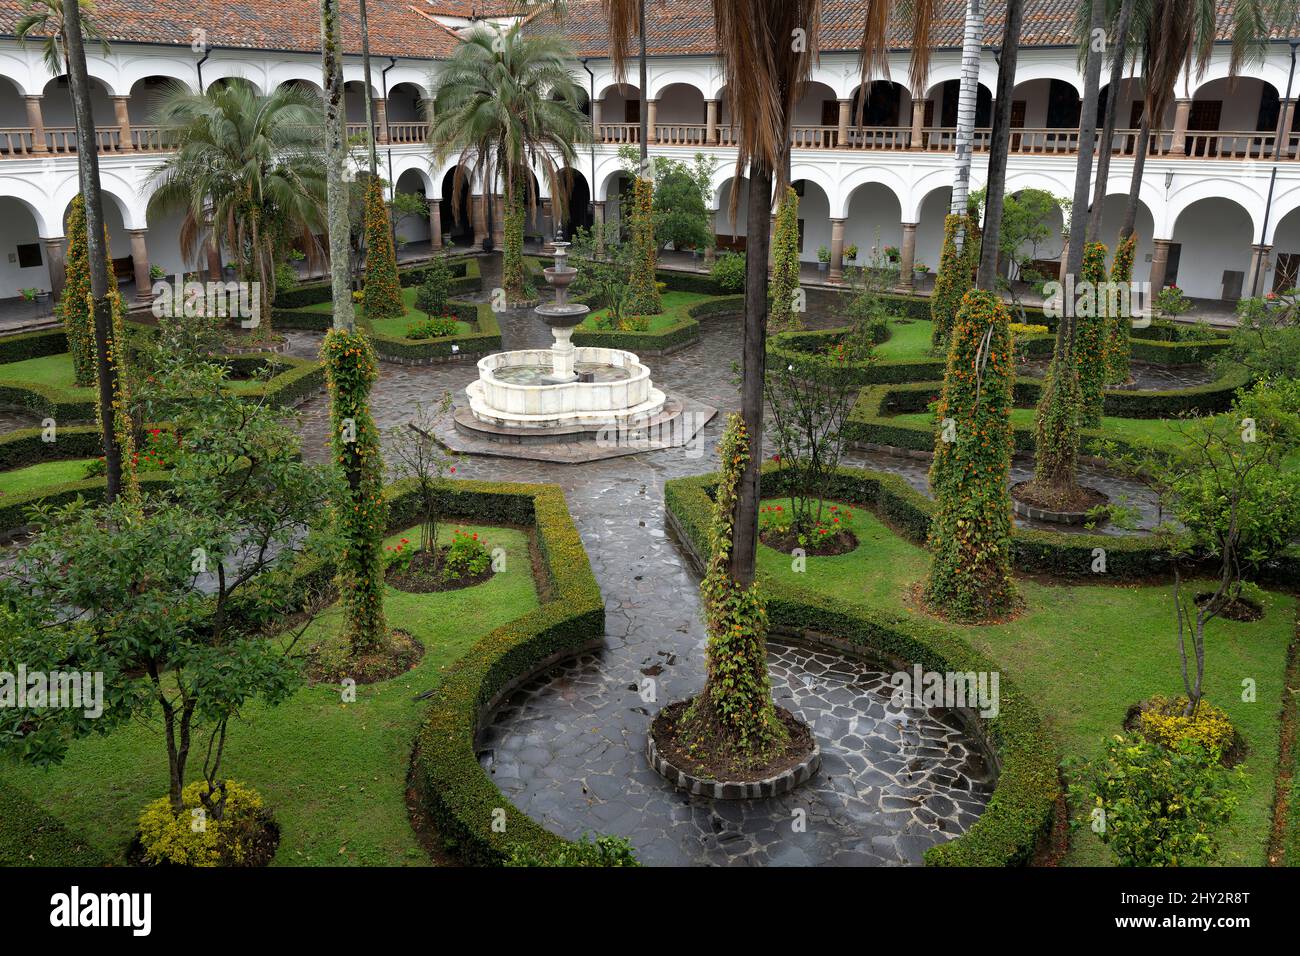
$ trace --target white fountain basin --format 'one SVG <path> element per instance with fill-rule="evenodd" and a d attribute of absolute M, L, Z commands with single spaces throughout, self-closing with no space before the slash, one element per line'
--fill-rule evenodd
<path fill-rule="evenodd" d="M 659 413 L 665 404 L 665 394 L 653 386 L 649 370 L 633 353 L 608 348 L 580 347 L 574 349 L 574 363 L 578 366 L 606 366 L 626 374 L 614 381 L 572 382 L 553 384 L 523 384 L 498 378 L 497 370 L 517 370 L 522 367 L 538 367 L 539 373 L 552 367 L 554 356 L 552 349 L 519 350 L 492 354 L 478 360 L 479 378 L 466 388 L 472 413 L 478 420 L 495 425 L 534 429 L 600 425 Z"/>

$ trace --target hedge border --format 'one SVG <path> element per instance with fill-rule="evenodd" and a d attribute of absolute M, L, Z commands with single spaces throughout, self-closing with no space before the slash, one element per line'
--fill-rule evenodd
<path fill-rule="evenodd" d="M 572 343 L 581 347 L 599 347 L 631 351 L 640 356 L 666 354 L 697 343 L 700 337 L 700 319 L 721 315 L 742 315 L 744 298 L 741 294 L 713 297 L 689 306 L 680 320 L 662 329 L 647 332 L 617 331 L 575 330 Z"/>
<path fill-rule="evenodd" d="M 332 301 L 332 286 L 329 280 L 321 280 L 302 284 L 294 290 L 278 294 L 273 304 L 272 324 L 279 312 L 292 312 L 308 306 Z M 448 264 L 453 276 L 450 291 L 453 296 L 479 292 L 482 288 L 481 267 L 477 256 L 464 255 L 451 258 Z M 423 280 L 428 263 L 421 263 L 398 270 L 399 282 L 403 288 L 420 284 Z"/>
<path fill-rule="evenodd" d="M 400 364 L 418 365 L 452 361 L 501 350 L 502 344 L 499 323 L 490 305 L 461 302 L 449 302 L 456 319 L 476 326 L 478 331 L 447 336 L 415 340 L 371 330 L 368 334 L 379 359 Z M 277 311 L 272 321 L 280 327 L 325 332 L 332 328 L 332 318 L 329 314 L 302 309 Z"/>
<path fill-rule="evenodd" d="M 998 761 L 998 778 L 992 796 L 978 821 L 964 835 L 929 849 L 924 856 L 927 865 L 966 866 L 1008 866 L 1029 862 L 1041 837 L 1050 826 L 1059 792 L 1057 751 L 1043 721 L 1024 693 L 1003 675 L 998 716 L 980 720 L 979 731 Z M 1001 671 L 996 663 L 974 649 L 954 631 L 940 625 L 846 605 L 827 594 L 765 580 L 769 619 L 776 628 L 794 629 L 808 639 L 848 648 L 904 665 L 917 664 L 931 671 Z M 716 482 L 716 474 L 669 480 L 665 486 L 665 502 L 689 548 L 704 554 L 711 506 L 710 489 Z M 776 491 L 782 473 L 766 467 L 761 484 L 764 496 Z M 878 494 L 897 477 L 858 472 L 867 482 L 876 481 Z M 862 503 L 871 508 L 877 502 L 868 496 Z M 853 476 L 848 470 L 840 470 L 842 480 Z M 852 490 L 846 485 L 839 492 Z"/>
<path fill-rule="evenodd" d="M 492 865 L 503 863 L 513 845 L 522 844 L 545 856 L 568 842 L 548 831 L 512 805 L 478 764 L 475 745 L 480 724 L 500 697 L 553 663 L 602 643 L 605 626 L 604 602 L 579 535 L 559 486 L 458 480 L 445 498 L 446 513 L 490 523 L 531 525 L 548 580 L 541 585 L 543 603 L 538 608 L 486 635 L 445 671 L 414 744 L 411 778 L 421 801 L 443 837 L 454 845 L 459 856 L 468 863 Z M 416 506 L 415 488 L 410 481 L 389 486 L 390 528 L 414 519 Z M 504 834 L 492 830 L 493 812 L 502 809 L 507 817 Z"/>

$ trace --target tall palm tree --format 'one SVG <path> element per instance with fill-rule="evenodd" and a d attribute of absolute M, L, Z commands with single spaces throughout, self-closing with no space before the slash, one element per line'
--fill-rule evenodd
<path fill-rule="evenodd" d="M 1022 29 L 1024 0 L 1007 0 L 1002 43 L 999 53 L 997 86 L 986 181 L 984 220 L 982 224 L 983 241 L 976 282 L 978 288 L 992 292 L 996 289 L 1002 219 L 1010 141 L 1011 111 Z"/>
<path fill-rule="evenodd" d="M 967 212 L 974 141 L 974 132 L 978 98 L 980 63 L 984 30 L 984 0 L 966 0 L 966 7 L 955 142 L 955 163 L 950 212 L 955 215 L 963 215 Z M 965 240 L 964 230 L 959 230 L 956 238 L 959 250 Z"/>
<path fill-rule="evenodd" d="M 239 260 L 243 277 L 260 282 L 262 316 L 269 316 L 275 293 L 275 254 L 287 238 L 298 238 L 314 253 L 316 232 L 322 225 L 326 183 L 317 153 L 320 147 L 316 98 L 289 86 L 264 96 L 245 84 L 218 84 L 199 94 L 177 84 L 165 94 L 156 119 L 177 148 L 150 176 L 156 188 L 149 201 L 150 214 L 178 212 L 182 215 L 179 237 L 182 254 L 193 261 L 209 239 L 207 222 Z"/>
<path fill-rule="evenodd" d="M 15 25 L 15 34 L 24 45 L 29 37 L 38 36 L 42 38 L 43 60 L 52 75 L 70 74 L 68 36 L 68 19 L 65 9 L 65 0 L 22 0 L 23 8 L 27 11 Z M 103 54 L 110 52 L 109 44 L 102 36 L 94 20 L 95 10 L 94 4 L 88 1 L 80 4 L 80 37 L 99 41 Z"/>
<path fill-rule="evenodd" d="M 123 455 L 116 428 L 115 400 L 119 392 L 119 366 L 111 357 L 113 316 L 107 262 L 106 236 L 97 150 L 80 148 L 77 153 L 79 176 L 85 202 L 87 238 L 96 357 L 99 413 L 106 469 L 105 503 L 112 503 L 122 491 Z M 84 31 L 78 0 L 64 0 L 62 11 L 65 28 L 66 58 L 77 135 L 79 143 L 95 143 L 95 134 L 83 40 Z"/>
<path fill-rule="evenodd" d="M 589 125 L 579 106 L 581 91 L 570 72 L 571 49 L 561 38 L 549 35 L 525 36 L 517 23 L 503 30 L 483 23 L 469 30 L 432 84 L 433 113 L 429 135 L 439 164 L 455 153 L 458 159 L 452 194 L 459 197 L 465 177 L 478 178 L 488 188 L 499 179 L 504 197 L 506 230 L 503 268 L 506 293 L 513 302 L 523 299 L 522 241 L 524 208 L 534 209 L 539 198 L 530 169 L 538 169 L 547 180 L 557 216 L 562 216 L 565 198 L 559 172 L 576 161 L 575 145 L 590 138 Z"/>
<path fill-rule="evenodd" d="M 359 23 L 363 69 L 365 117 L 367 132 L 369 171 L 372 178 L 377 176 L 377 149 L 374 123 L 373 94 L 370 49 L 368 31 L 368 20 L 366 0 L 359 0 Z"/>
<path fill-rule="evenodd" d="M 327 222 L 334 323 L 335 329 L 355 330 L 355 312 L 351 292 L 349 260 L 350 238 L 349 204 L 350 200 L 349 185 L 345 178 L 346 142 L 346 120 L 344 108 L 344 84 L 342 70 L 342 42 L 339 0 L 321 0 L 322 58 L 325 119 L 325 139 Z"/>
<path fill-rule="evenodd" d="M 1107 191 L 1122 80 L 1127 53 L 1128 36 L 1136 0 L 1120 0 L 1118 12 L 1113 20 L 1107 15 L 1107 22 L 1113 26 L 1106 41 L 1105 55 L 1110 57 L 1111 66 L 1105 114 L 1099 148 L 1092 207 L 1089 219 L 1087 238 L 1091 241 L 1099 241 L 1103 208 Z M 1096 36 L 1086 33 L 1080 38 L 1082 50 L 1098 40 Z M 1080 18 L 1075 22 L 1081 26 L 1081 16 L 1085 9 L 1082 5 L 1079 9 Z"/>

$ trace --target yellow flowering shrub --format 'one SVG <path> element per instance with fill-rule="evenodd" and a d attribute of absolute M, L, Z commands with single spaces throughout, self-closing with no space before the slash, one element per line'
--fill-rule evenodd
<path fill-rule="evenodd" d="M 249 787 L 229 779 L 226 783 L 226 800 L 221 820 L 216 820 L 204 808 L 199 795 L 207 789 L 207 781 L 195 781 L 181 791 L 184 810 L 178 817 L 174 812 L 167 796 L 147 804 L 139 819 L 140 839 L 145 858 L 150 863 L 202 867 L 247 865 L 252 850 L 266 826 L 269 816 L 258 793 Z"/>
<path fill-rule="evenodd" d="M 1143 736 L 1170 749 L 1176 748 L 1180 741 L 1186 739 L 1194 741 L 1219 756 L 1231 746 L 1235 733 L 1233 726 L 1224 711 L 1202 700 L 1193 716 L 1182 716 L 1187 703 L 1187 697 L 1178 697 L 1171 700 L 1158 695 L 1152 697 L 1138 718 L 1138 729 Z"/>
<path fill-rule="evenodd" d="M 1008 327 L 1013 336 L 1020 335 L 1030 335 L 1047 333 L 1049 329 L 1046 325 L 1019 323 L 1009 323 Z"/>

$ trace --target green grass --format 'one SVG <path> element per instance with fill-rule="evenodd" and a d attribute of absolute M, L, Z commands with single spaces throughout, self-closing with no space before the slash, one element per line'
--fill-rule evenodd
<path fill-rule="evenodd" d="M 1169 586 L 1062 586 L 1021 578 L 1017 583 L 1027 605 L 1017 620 L 1004 624 L 959 628 L 963 637 L 994 660 L 1031 696 L 1066 757 L 1093 758 L 1108 736 L 1120 732 L 1127 706 L 1158 692 L 1173 696 L 1182 692 Z M 1268 592 L 1265 618 L 1255 623 L 1212 621 L 1206 633 L 1206 698 L 1226 710 L 1250 749 L 1243 767 L 1248 779 L 1238 808 L 1223 835 L 1222 863 L 1263 866 L 1270 831 L 1286 648 L 1295 630 L 1295 598 Z M 762 545 L 759 550 L 759 570 L 791 587 L 832 593 L 851 603 L 915 617 L 926 617 L 909 606 L 911 586 L 925 577 L 930 562 L 924 550 L 899 538 L 864 508 L 854 507 L 854 524 L 861 545 L 851 553 L 832 557 L 808 557 L 806 573 L 794 572 L 790 557 Z M 1066 865 L 1113 865 L 1113 853 L 1087 830 L 1074 834 Z M 1242 681 L 1248 678 L 1256 682 L 1256 703 L 1242 702 Z"/>
<path fill-rule="evenodd" d="M 688 311 L 692 306 L 716 297 L 699 293 L 676 291 L 668 291 L 661 294 L 661 301 L 663 310 L 660 314 L 648 317 L 650 322 L 648 331 L 658 331 L 673 326 L 690 317 Z M 596 320 L 608 314 L 608 310 L 600 310 L 589 315 L 578 328 L 590 332 L 600 331 Z"/>
<path fill-rule="evenodd" d="M 74 370 L 70 353 L 61 353 L 15 362 L 0 364 L 0 382 L 17 382 L 34 383 L 71 391 L 79 395 L 93 396 L 94 390 L 89 387 L 77 387 L 75 383 Z"/>
<path fill-rule="evenodd" d="M 407 630 L 423 643 L 426 653 L 415 669 L 390 681 L 358 687 L 356 703 L 343 704 L 337 685 L 305 686 L 279 707 L 250 706 L 232 726 L 224 766 L 226 776 L 251 783 L 274 811 L 283 836 L 273 865 L 424 865 L 428 860 L 409 824 L 404 794 L 411 747 L 426 705 L 414 696 L 438 685 L 442 671 L 487 633 L 538 606 L 526 533 L 513 529 L 443 524 L 439 537 L 449 539 L 454 526 L 479 532 L 489 546 L 506 548 L 507 569 L 481 585 L 460 591 L 419 595 L 386 589 L 385 606 L 390 625 Z M 6 763 L 0 771 L 0 798 L 6 791 L 28 799 L 86 837 L 104 857 L 120 861 L 142 806 L 166 792 L 166 755 L 158 725 L 128 724 L 108 735 L 75 741 L 64 764 L 50 771 Z M 340 638 L 341 612 L 333 607 L 318 618 L 301 646 Z M 203 754 L 197 747 L 190 761 L 190 778 L 200 776 Z M 0 841 L 13 833 L 0 822 Z"/>
<path fill-rule="evenodd" d="M 415 307 L 415 300 L 418 290 L 415 286 L 402 288 L 402 298 L 407 313 L 401 317 L 372 321 L 371 326 L 375 331 L 390 335 L 404 338 L 408 327 L 412 322 L 424 320 L 427 316 Z M 301 311 L 321 313 L 322 314 L 333 315 L 333 303 L 330 301 L 303 307 Z M 467 334 L 477 331 L 471 324 L 457 320 L 458 334 Z"/>
<path fill-rule="evenodd" d="M 70 482 L 86 479 L 85 468 L 93 459 L 72 459 L 61 461 L 44 462 L 0 473 L 0 495 L 10 495 Z"/>
<path fill-rule="evenodd" d="M 932 322 L 928 320 L 917 320 L 906 323 L 890 322 L 890 339 L 874 347 L 874 353 L 882 359 L 895 360 L 920 360 L 940 358 L 931 353 Z"/>
<path fill-rule="evenodd" d="M 1112 437 L 1128 441 L 1163 444 L 1178 443 L 1178 437 L 1169 420 L 1160 419 L 1142 419 L 1120 418 L 1105 416 L 1102 421 L 1102 428 Z M 931 428 L 934 424 L 934 417 L 929 411 L 898 414 L 885 417 L 888 422 L 899 424 L 908 424 Z M 1012 409 L 1011 418 L 1013 427 L 1034 430 L 1036 409 Z"/>

